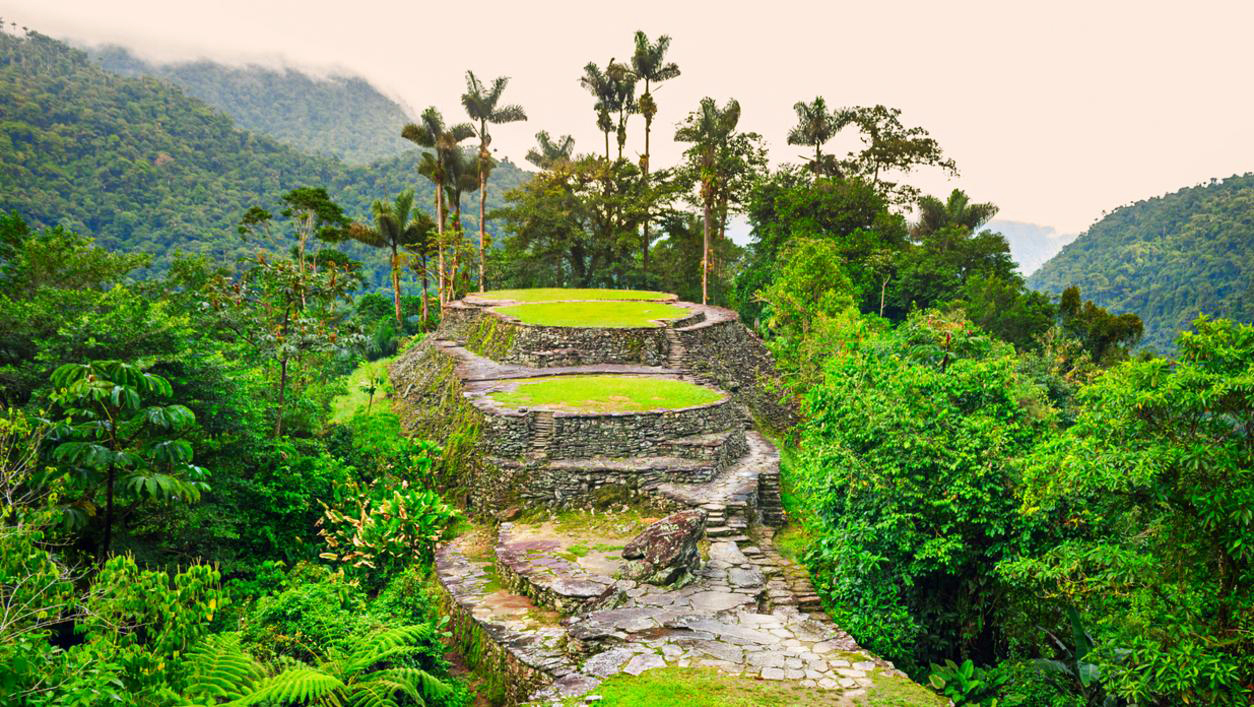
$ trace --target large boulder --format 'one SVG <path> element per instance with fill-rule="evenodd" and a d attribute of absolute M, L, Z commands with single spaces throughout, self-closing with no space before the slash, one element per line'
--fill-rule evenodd
<path fill-rule="evenodd" d="M 625 546 L 621 555 L 627 562 L 622 573 L 627 578 L 663 586 L 678 586 L 691 581 L 702 562 L 697 545 L 704 534 L 706 518 L 706 513 L 698 508 L 675 513 L 652 524 Z"/>

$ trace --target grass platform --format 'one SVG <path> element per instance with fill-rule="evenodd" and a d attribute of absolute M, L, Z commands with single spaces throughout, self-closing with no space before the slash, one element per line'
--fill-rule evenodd
<path fill-rule="evenodd" d="M 712 403 L 724 399 L 724 395 L 712 389 L 679 380 L 638 376 L 606 375 L 571 375 L 520 380 L 514 389 L 488 394 L 498 403 L 511 407 L 531 407 L 573 412 L 638 412 L 692 407 Z"/>
<path fill-rule="evenodd" d="M 634 290 L 559 288 L 533 288 L 529 289 L 516 289 L 498 290 L 470 294 L 475 298 L 483 301 L 506 300 L 521 302 L 539 302 L 573 300 L 667 300 L 674 298 L 671 294 L 662 292 Z"/>
<path fill-rule="evenodd" d="M 615 328 L 654 327 L 661 326 L 656 320 L 669 320 L 682 318 L 689 314 L 688 309 L 660 302 L 621 301 L 576 302 L 541 302 L 495 307 L 494 311 L 516 318 L 526 324 L 550 326 Z"/>

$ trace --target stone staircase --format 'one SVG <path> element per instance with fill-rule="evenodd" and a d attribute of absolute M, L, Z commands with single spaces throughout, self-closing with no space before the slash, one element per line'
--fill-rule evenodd
<path fill-rule="evenodd" d="M 666 366 L 671 369 L 677 371 L 686 371 L 687 367 L 685 362 L 686 350 L 676 329 L 672 325 L 665 327 L 665 334 L 668 345 L 666 362 Z"/>
<path fill-rule="evenodd" d="M 548 457 L 550 448 L 554 435 L 556 425 L 554 416 L 552 412 L 539 411 L 534 418 L 530 445 L 529 456 L 534 459 L 543 459 Z"/>

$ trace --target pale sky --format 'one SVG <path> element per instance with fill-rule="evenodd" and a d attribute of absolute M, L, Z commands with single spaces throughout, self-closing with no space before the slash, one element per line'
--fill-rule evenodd
<path fill-rule="evenodd" d="M 675 125 L 704 95 L 741 100 L 742 126 L 765 136 L 774 162 L 798 161 L 803 149 L 785 144 L 795 102 L 822 94 L 833 105 L 881 103 L 902 108 L 904 122 L 928 129 L 962 171 L 957 180 L 917 174 L 912 183 L 939 194 L 960 186 L 976 199 L 1000 205 L 999 218 L 1053 226 L 1061 233 L 1077 232 L 1115 206 L 1217 177 L 1254 170 L 1254 1 L 1029 2 L 701 2 L 636 0 L 630 3 L 491 1 L 455 3 L 304 0 L 0 0 L 0 16 L 61 39 L 126 45 L 145 57 L 165 60 L 207 58 L 359 74 L 415 110 L 436 104 L 448 118 L 460 118 L 464 70 L 472 69 L 481 77 L 512 76 L 506 100 L 523 104 L 531 121 L 497 128 L 494 147 L 520 164 L 536 130 L 575 135 L 579 151 L 596 151 L 601 144 L 589 97 L 577 83 L 583 64 L 630 57 L 634 29 L 673 36 L 671 57 L 684 73 L 654 93 L 660 108 L 654 131 L 654 163 L 671 164 L 683 150 L 670 139 Z M 643 147 L 642 120 L 635 117 L 627 145 L 633 157 Z"/>

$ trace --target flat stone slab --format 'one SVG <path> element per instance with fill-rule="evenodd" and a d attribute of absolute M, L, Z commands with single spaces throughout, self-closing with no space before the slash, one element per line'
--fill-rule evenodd
<path fill-rule="evenodd" d="M 498 541 L 495 549 L 499 572 L 515 591 L 534 599 L 537 603 L 565 614 L 611 605 L 622 595 L 613 578 L 592 574 L 576 563 L 557 555 L 563 545 L 556 540 L 516 539 L 512 537 L 513 523 L 502 523 L 498 531 Z"/>

